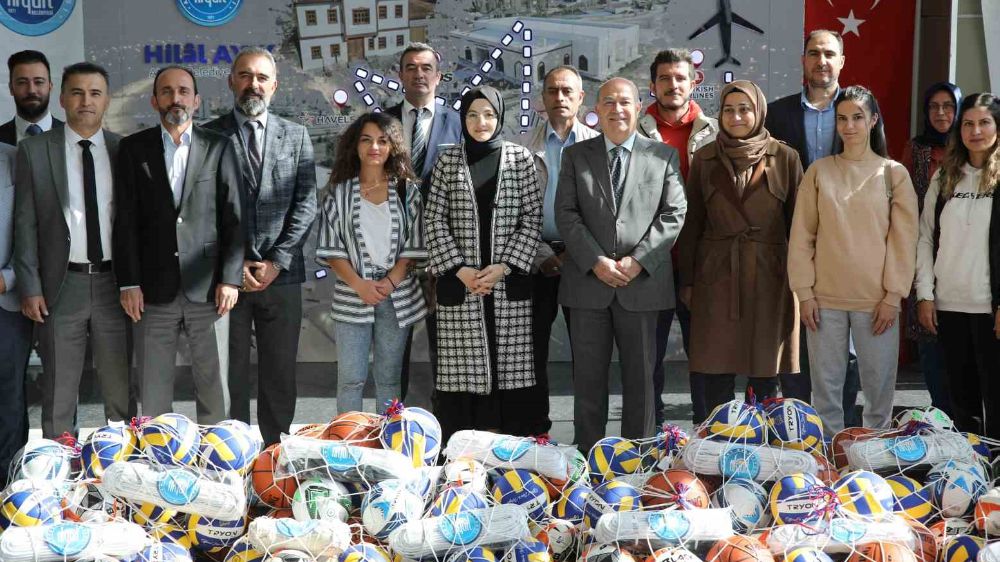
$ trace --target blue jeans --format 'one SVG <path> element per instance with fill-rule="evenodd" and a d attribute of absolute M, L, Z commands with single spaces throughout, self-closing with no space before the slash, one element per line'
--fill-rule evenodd
<path fill-rule="evenodd" d="M 400 395 L 401 375 L 403 357 L 410 328 L 399 328 L 394 306 L 390 298 L 375 306 L 375 323 L 353 323 L 334 321 L 334 332 L 337 344 L 338 360 L 337 404 L 338 413 L 361 411 L 363 407 L 363 390 L 368 377 L 370 351 L 373 355 L 372 370 L 376 385 L 376 411 L 382 411 L 387 403 Z"/>

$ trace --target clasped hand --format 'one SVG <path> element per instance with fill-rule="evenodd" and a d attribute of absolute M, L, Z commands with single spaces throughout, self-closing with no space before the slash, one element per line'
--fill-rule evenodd
<path fill-rule="evenodd" d="M 634 279 L 643 269 L 640 263 L 629 255 L 617 261 L 607 257 L 601 256 L 592 269 L 595 275 L 604 283 L 613 288 L 617 288 L 624 287 Z"/>
<path fill-rule="evenodd" d="M 460 269 L 456 274 L 465 286 L 469 289 L 472 294 L 483 296 L 491 294 L 493 288 L 504 276 L 504 266 L 497 264 L 492 264 L 480 270 L 467 266 Z"/>

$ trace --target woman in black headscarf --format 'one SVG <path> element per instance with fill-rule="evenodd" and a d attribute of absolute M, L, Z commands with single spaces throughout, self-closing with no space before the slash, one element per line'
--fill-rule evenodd
<path fill-rule="evenodd" d="M 460 111 L 463 127 L 463 144 L 441 152 L 433 170 L 425 219 L 430 272 L 437 278 L 437 369 L 435 411 L 442 425 L 444 441 L 459 429 L 482 429 L 520 435 L 536 435 L 546 431 L 523 405 L 533 403 L 536 390 L 533 363 L 531 287 L 529 273 L 538 243 L 541 224 L 541 196 L 531 154 L 527 149 L 502 139 L 504 104 L 500 92 L 488 86 L 471 90 L 462 97 Z"/>

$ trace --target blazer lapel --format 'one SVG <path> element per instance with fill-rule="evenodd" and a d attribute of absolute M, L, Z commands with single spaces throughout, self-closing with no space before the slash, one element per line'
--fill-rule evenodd
<path fill-rule="evenodd" d="M 186 167 L 180 206 L 178 208 L 178 213 L 184 209 L 194 190 L 199 169 L 201 170 L 207 150 L 206 142 L 201 133 L 197 128 L 192 125 L 191 132 L 191 144 Z"/>
<path fill-rule="evenodd" d="M 621 215 L 621 209 L 625 209 L 636 191 L 639 189 L 639 183 L 645 172 L 646 152 L 643 145 L 642 138 L 637 135 L 631 151 L 624 181 L 623 195 L 617 212 Z"/>
<path fill-rule="evenodd" d="M 250 167 L 249 163 L 249 159 L 244 142 L 241 135 L 238 122 L 232 112 L 225 115 L 224 129 L 227 133 L 236 151 L 241 175 L 245 178 L 245 184 L 255 189 L 257 188 L 257 179 Z"/>
<path fill-rule="evenodd" d="M 51 168 L 51 172 L 56 192 L 62 208 L 65 221 L 68 229 L 70 222 L 70 216 L 68 186 L 68 181 L 66 169 L 67 163 L 67 157 L 65 147 L 65 132 L 62 128 L 54 129 L 53 133 L 47 143 L 48 155 Z"/>
<path fill-rule="evenodd" d="M 283 124 L 279 122 L 275 115 L 269 116 L 268 125 L 265 131 L 265 137 L 263 161 L 260 176 L 258 179 L 258 189 L 261 190 L 266 183 L 265 178 L 269 178 L 276 162 L 277 156 L 281 151 L 285 132 Z"/>
<path fill-rule="evenodd" d="M 613 194 L 610 186 L 611 184 L 610 171 L 608 165 L 608 156 L 605 150 L 604 138 L 602 134 L 596 142 L 592 142 L 591 155 L 588 161 L 599 190 L 603 195 L 607 202 L 610 209 L 615 210 Z"/>

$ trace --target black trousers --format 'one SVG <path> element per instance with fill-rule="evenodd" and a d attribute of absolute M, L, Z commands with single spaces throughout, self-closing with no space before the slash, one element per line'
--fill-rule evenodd
<path fill-rule="evenodd" d="M 558 292 L 561 276 L 546 277 L 540 273 L 532 274 L 533 337 L 535 373 L 537 382 L 536 403 L 526 414 L 534 418 L 530 425 L 535 431 L 533 435 L 547 433 L 551 428 L 549 399 L 548 366 L 552 326 L 558 316 Z M 564 317 L 568 331 L 570 314 L 569 308 L 563 307 Z"/>
<path fill-rule="evenodd" d="M 691 372 L 690 376 L 692 387 L 692 395 L 696 384 L 704 398 L 703 411 L 696 408 L 694 421 L 695 425 L 702 423 L 715 408 L 734 399 L 736 374 L 708 374 Z M 755 400 L 759 402 L 771 398 L 777 397 L 779 377 L 770 378 L 748 378 L 744 395 L 745 401 L 750 402 L 751 389 Z"/>
<path fill-rule="evenodd" d="M 1000 413 L 994 413 L 1000 405 L 1000 343 L 994 333 L 994 319 L 992 314 L 978 314 L 938 311 L 938 338 L 944 351 L 945 364 L 950 387 L 957 391 L 950 393 L 952 419 L 959 430 L 986 436 L 993 439 L 1000 438 Z"/>

